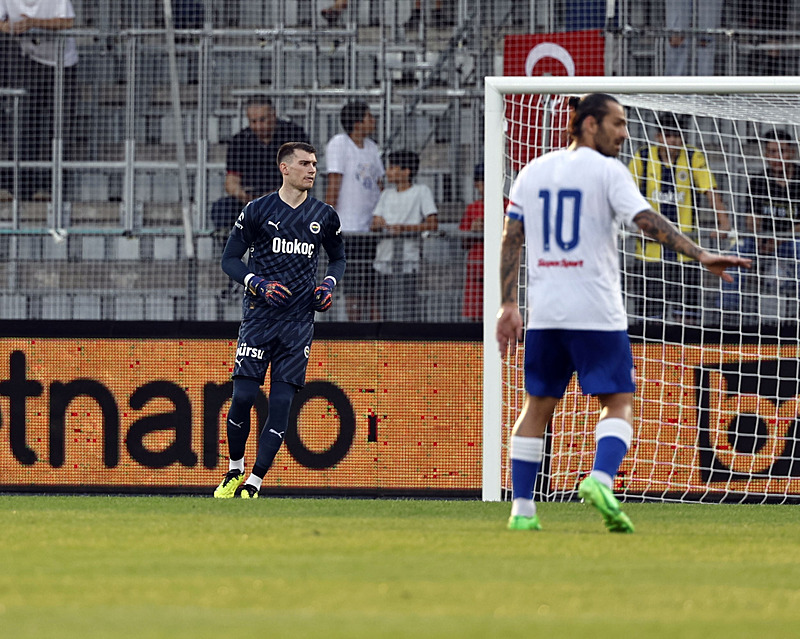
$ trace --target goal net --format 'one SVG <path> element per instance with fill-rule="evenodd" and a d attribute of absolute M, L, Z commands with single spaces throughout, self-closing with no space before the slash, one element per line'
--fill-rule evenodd
<path fill-rule="evenodd" d="M 624 301 L 628 313 L 637 382 L 634 410 L 634 441 L 616 479 L 615 491 L 623 498 L 668 501 L 793 501 L 800 498 L 800 435 L 798 428 L 798 257 L 800 190 L 800 97 L 796 83 L 775 78 L 486 78 L 486 279 L 491 284 L 498 278 L 503 199 L 519 169 L 529 160 L 567 143 L 568 96 L 600 91 L 613 94 L 626 108 L 630 138 L 619 156 L 653 206 L 675 222 L 704 247 L 753 258 L 752 270 L 734 273 L 734 283 L 727 284 L 623 228 L 619 241 Z M 510 476 L 506 451 L 510 433 L 524 400 L 523 347 L 514 358 L 499 358 L 492 321 L 484 328 L 484 500 L 510 498 Z M 578 482 L 591 470 L 599 403 L 583 394 L 574 378 L 546 433 L 546 455 L 535 498 L 543 501 L 576 499 Z M 484 317 L 492 318 L 499 307 L 499 287 L 488 285 Z M 525 317 L 525 272 L 521 272 L 519 300 Z"/>

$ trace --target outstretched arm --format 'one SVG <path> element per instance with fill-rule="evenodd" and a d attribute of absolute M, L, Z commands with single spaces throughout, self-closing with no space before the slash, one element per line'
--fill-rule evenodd
<path fill-rule="evenodd" d="M 723 255 L 707 251 L 699 246 L 683 233 L 665 217 L 649 208 L 639 213 L 634 217 L 634 221 L 644 234 L 673 250 L 696 260 L 711 272 L 727 282 L 732 282 L 733 278 L 725 269 L 739 267 L 749 268 L 752 260 L 731 255 Z"/>
<path fill-rule="evenodd" d="M 501 248 L 500 284 L 501 288 L 501 308 L 497 316 L 496 336 L 501 355 L 505 354 L 510 346 L 512 354 L 516 351 L 516 346 L 523 336 L 523 321 L 519 310 L 517 297 L 518 279 L 520 264 L 520 253 L 524 238 L 524 227 L 522 221 L 508 218 L 505 219 Z"/>

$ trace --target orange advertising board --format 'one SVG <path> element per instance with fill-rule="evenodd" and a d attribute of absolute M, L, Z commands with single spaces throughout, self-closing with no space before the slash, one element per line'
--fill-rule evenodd
<path fill-rule="evenodd" d="M 235 341 L 224 339 L 108 339 L 82 338 L 3 338 L 0 365 L 0 488 L 30 490 L 124 490 L 144 492 L 210 492 L 227 468 L 226 415 L 232 388 L 230 378 Z M 319 339 L 312 346 L 306 387 L 295 397 L 287 440 L 265 480 L 264 491 L 479 495 L 481 486 L 482 343 L 470 341 L 446 341 Z M 637 372 L 633 444 L 617 479 L 617 488 L 631 495 L 751 493 L 774 495 L 800 495 L 800 434 L 799 430 L 800 356 L 797 345 L 771 344 L 698 346 L 647 342 L 632 345 Z M 570 493 L 591 467 L 598 406 L 593 399 L 584 397 L 573 379 L 548 437 L 549 491 Z M 267 415 L 267 401 L 262 396 L 255 406 L 245 463 L 255 459 L 255 432 Z M 518 409 L 506 408 L 504 423 L 513 424 Z M 511 370 L 515 388 L 521 388 L 519 369 Z"/>
<path fill-rule="evenodd" d="M 7 355 L 0 363 L 0 484 L 7 487 L 171 489 L 200 493 L 214 487 L 227 469 L 226 414 L 232 389 L 230 378 L 236 341 L 199 339 L 40 339 L 7 338 L 0 340 Z M 303 489 L 404 492 L 426 491 L 476 495 L 480 492 L 481 420 L 481 344 L 473 342 L 438 342 L 355 340 L 316 340 L 311 351 L 306 387 L 297 395 L 289 422 L 297 425 L 294 436 L 289 436 L 265 479 L 264 490 Z M 263 396 L 255 405 L 246 458 L 248 466 L 255 458 L 257 424 L 262 424 L 268 411 Z"/>
<path fill-rule="evenodd" d="M 797 344 L 693 345 L 642 343 L 632 345 L 638 383 L 634 407 L 634 441 L 616 479 L 618 490 L 634 495 L 703 495 L 713 499 L 714 494 L 732 493 L 774 495 L 800 495 L 800 375 L 800 355 Z M 591 469 L 595 445 L 594 431 L 599 409 L 596 400 L 583 396 L 574 377 L 550 433 L 550 491 L 570 493 Z"/>

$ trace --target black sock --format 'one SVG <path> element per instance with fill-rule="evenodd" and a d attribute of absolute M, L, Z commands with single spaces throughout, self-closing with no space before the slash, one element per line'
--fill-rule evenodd
<path fill-rule="evenodd" d="M 263 478 L 272 464 L 275 457 L 283 442 L 289 419 L 289 415 L 293 399 L 298 389 L 293 385 L 283 382 L 274 382 L 271 386 L 269 397 L 269 415 L 259 438 L 258 452 L 256 462 L 253 468 L 253 474 Z"/>
<path fill-rule="evenodd" d="M 246 444 L 250 429 L 250 413 L 260 387 L 256 380 L 243 378 L 234 378 L 233 394 L 226 424 L 230 459 L 237 460 L 244 458 Z"/>

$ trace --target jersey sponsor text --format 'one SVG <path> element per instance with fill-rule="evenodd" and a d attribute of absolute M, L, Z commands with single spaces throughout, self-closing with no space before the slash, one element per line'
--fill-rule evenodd
<path fill-rule="evenodd" d="M 293 254 L 298 254 L 305 255 L 310 258 L 313 257 L 314 251 L 314 245 L 307 242 L 301 242 L 297 239 L 291 240 L 275 237 L 272 242 L 272 249 L 274 253 Z"/>

